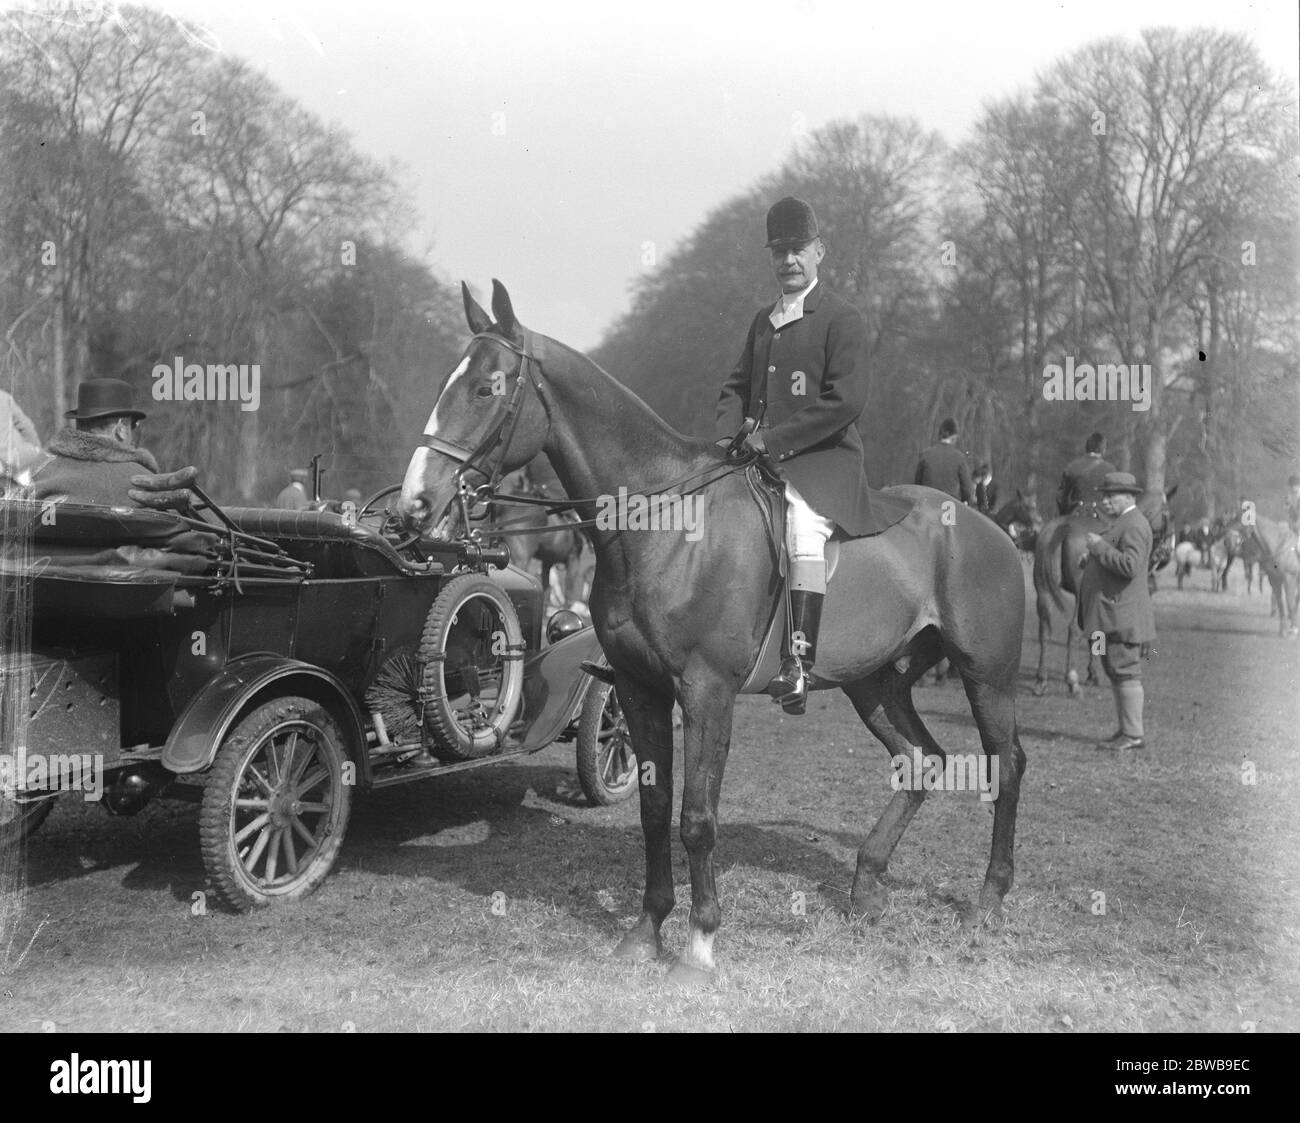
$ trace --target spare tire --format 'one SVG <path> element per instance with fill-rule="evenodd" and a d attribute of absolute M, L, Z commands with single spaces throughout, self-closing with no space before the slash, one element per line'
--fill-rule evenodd
<path fill-rule="evenodd" d="M 422 670 L 424 722 L 434 754 L 447 761 L 463 761 L 499 753 L 522 706 L 525 646 L 517 613 L 505 591 L 490 578 L 479 574 L 462 574 L 447 583 L 432 606 L 425 622 L 419 653 Z"/>

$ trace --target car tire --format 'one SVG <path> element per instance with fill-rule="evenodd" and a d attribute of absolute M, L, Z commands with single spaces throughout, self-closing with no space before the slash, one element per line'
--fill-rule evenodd
<path fill-rule="evenodd" d="M 239 912 L 301 898 L 316 890 L 331 870 L 342 843 L 350 814 L 352 787 L 345 766 L 349 763 L 345 736 L 337 721 L 320 703 L 304 697 L 286 696 L 262 704 L 238 721 L 222 742 L 206 780 L 200 815 L 200 842 L 204 864 L 216 894 L 229 907 Z"/>
<path fill-rule="evenodd" d="M 638 768 L 636 756 L 632 749 L 630 735 L 614 686 L 594 679 L 582 706 L 578 725 L 576 758 L 580 785 L 589 802 L 598 806 L 606 806 L 625 800 L 638 787 Z"/>
<path fill-rule="evenodd" d="M 424 722 L 435 755 L 444 760 L 461 762 L 499 753 L 522 706 L 524 641 L 517 614 L 506 592 L 493 579 L 477 574 L 462 574 L 445 584 L 427 615 L 419 652 L 425 685 Z"/>

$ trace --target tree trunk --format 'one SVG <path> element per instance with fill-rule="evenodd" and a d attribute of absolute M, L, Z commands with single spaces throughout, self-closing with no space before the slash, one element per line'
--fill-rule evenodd
<path fill-rule="evenodd" d="M 56 283 L 56 294 L 53 318 L 53 347 L 50 384 L 51 403 L 54 411 L 53 428 L 56 430 L 62 427 L 65 412 L 68 408 L 66 388 L 67 367 L 65 352 L 65 315 L 66 293 L 61 277 Z"/>
<path fill-rule="evenodd" d="M 1160 491 L 1163 495 L 1165 487 L 1167 436 L 1162 414 L 1163 382 L 1163 368 L 1161 358 L 1161 309 L 1157 306 L 1149 322 L 1146 344 L 1147 360 L 1150 366 L 1150 409 L 1143 415 L 1146 434 L 1144 453 L 1144 478 L 1142 482 L 1148 492 Z"/>

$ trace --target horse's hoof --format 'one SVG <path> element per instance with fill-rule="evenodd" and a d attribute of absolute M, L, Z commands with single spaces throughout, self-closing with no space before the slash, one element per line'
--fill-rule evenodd
<path fill-rule="evenodd" d="M 1032 689 L 1033 696 L 1040 697 L 1046 693 L 1048 684 L 1044 681 L 1036 681 Z"/>
<path fill-rule="evenodd" d="M 654 962 L 662 953 L 662 946 L 658 939 L 647 939 L 635 930 L 625 935 L 616 946 L 611 954 L 613 958 L 628 962 L 639 963 Z"/>
<path fill-rule="evenodd" d="M 883 917 L 888 905 L 889 896 L 887 891 L 878 886 L 873 889 L 864 893 L 854 893 L 851 897 L 849 914 L 850 918 L 864 920 L 870 924 L 875 924 Z"/>
<path fill-rule="evenodd" d="M 975 926 L 986 927 L 994 929 L 1002 927 L 1006 920 L 1001 898 L 995 890 L 986 889 L 981 893 L 978 905 L 973 911 Z"/>
<path fill-rule="evenodd" d="M 714 977 L 712 972 L 691 964 L 678 960 L 667 973 L 666 982 L 670 985 L 681 989 L 692 990 L 700 990 L 708 988 L 712 985 Z"/>
<path fill-rule="evenodd" d="M 1067 692 L 1070 697 L 1079 697 L 1082 693 L 1082 688 L 1078 682 L 1067 683 Z"/>

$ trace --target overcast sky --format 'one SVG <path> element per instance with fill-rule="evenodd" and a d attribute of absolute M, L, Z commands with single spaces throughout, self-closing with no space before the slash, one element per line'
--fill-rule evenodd
<path fill-rule="evenodd" d="M 866 112 L 912 115 L 953 142 L 963 139 L 985 101 L 1011 94 L 1052 61 L 1092 40 L 1161 25 L 1221 27 L 1246 33 L 1257 43 L 1269 65 L 1295 81 L 1300 37 L 1297 0 L 1091 0 L 1087 3 L 891 0 L 888 9 L 858 0 L 656 1 L 633 6 L 584 0 L 460 0 L 159 0 L 151 5 L 206 28 L 219 49 L 244 56 L 315 113 L 344 127 L 361 149 L 378 158 L 399 160 L 421 219 L 417 230 L 392 232 L 449 278 L 467 280 L 482 293 L 494 275 L 506 282 L 523 322 L 577 347 L 590 348 L 627 304 L 629 286 L 641 269 L 646 242 L 661 256 L 718 205 L 781 164 L 798 131 Z M 763 215 L 755 214 L 754 251 L 761 254 Z"/>

